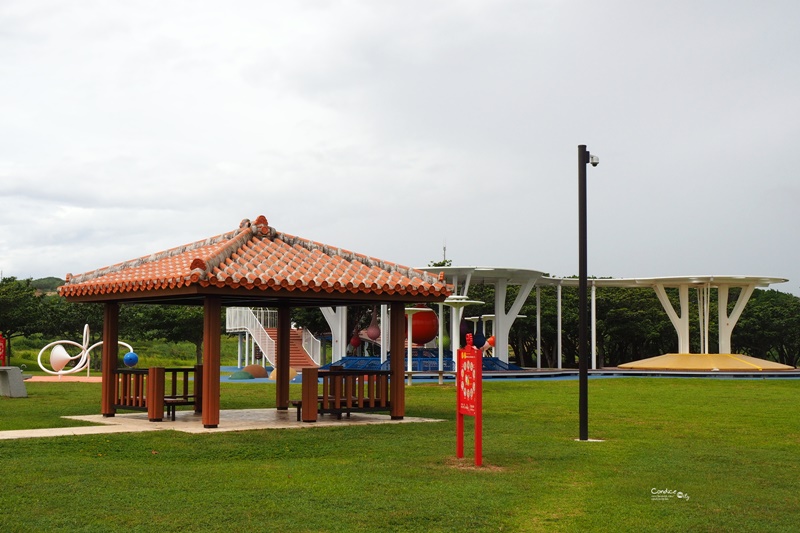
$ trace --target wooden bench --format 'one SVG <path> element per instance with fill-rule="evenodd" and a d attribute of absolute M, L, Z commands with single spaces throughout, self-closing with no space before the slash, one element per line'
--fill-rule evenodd
<path fill-rule="evenodd" d="M 27 391 L 25 386 L 21 369 L 15 366 L 0 366 L 0 396 L 9 397 L 27 397 Z"/>
<path fill-rule="evenodd" d="M 356 407 L 333 410 L 324 408 L 323 396 L 319 395 L 317 398 L 317 413 L 320 415 L 328 413 L 337 415 L 337 419 L 341 419 L 343 413 L 349 418 L 352 411 L 364 411 L 367 409 L 360 409 Z M 302 400 L 289 400 L 292 407 L 296 408 L 296 413 L 297 421 L 300 422 L 302 418 Z M 329 396 L 329 402 L 334 403 L 334 396 Z M 390 405 L 387 405 L 385 410 L 390 410 Z M 381 408 L 372 410 L 381 411 L 385 409 Z"/>
<path fill-rule="evenodd" d="M 165 375 L 169 375 L 171 387 L 169 393 L 166 389 L 166 380 L 163 400 L 167 415 L 173 421 L 175 421 L 176 411 L 176 407 L 181 406 L 194 406 L 196 415 L 202 412 L 202 365 L 197 365 L 193 368 L 170 368 L 164 369 Z M 178 376 L 180 373 L 182 380 L 182 387 L 178 391 Z M 192 372 L 194 375 L 193 383 L 190 379 Z"/>
<path fill-rule="evenodd" d="M 302 399 L 290 402 L 297 408 L 298 420 L 305 422 L 316 422 L 319 415 L 330 414 L 340 419 L 344 413 L 349 417 L 352 412 L 387 412 L 391 410 L 389 380 L 391 372 L 387 370 L 320 370 L 316 368 L 303 368 Z M 322 380 L 320 393 L 319 379 Z M 308 409 L 313 405 L 316 409 Z"/>
<path fill-rule="evenodd" d="M 165 408 L 168 416 L 174 422 L 176 407 L 186 405 L 194 406 L 196 414 L 202 412 L 202 364 L 191 368 L 174 368 L 152 367 L 148 369 L 118 369 L 115 373 L 116 378 L 114 408 L 118 409 L 146 411 L 150 422 L 158 422 L 163 420 Z M 195 379 L 189 379 L 193 373 Z"/>
<path fill-rule="evenodd" d="M 454 377 L 458 374 L 454 371 L 438 370 L 434 370 L 430 371 L 405 371 L 405 375 L 407 380 L 407 385 L 412 386 L 412 375 L 423 375 L 427 376 L 434 375 L 438 375 L 438 384 L 443 386 L 444 382 L 444 375 L 450 375 Z"/>

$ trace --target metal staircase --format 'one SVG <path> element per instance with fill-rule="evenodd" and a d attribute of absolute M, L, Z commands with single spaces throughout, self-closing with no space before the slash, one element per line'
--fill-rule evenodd
<path fill-rule="evenodd" d="M 275 310 L 261 308 L 231 307 L 226 309 L 226 332 L 231 333 L 245 333 L 251 336 L 269 363 L 274 367 L 276 359 L 277 314 Z M 290 343 L 290 367 L 298 371 L 305 367 L 319 366 L 320 342 L 304 330 L 292 329 Z"/>

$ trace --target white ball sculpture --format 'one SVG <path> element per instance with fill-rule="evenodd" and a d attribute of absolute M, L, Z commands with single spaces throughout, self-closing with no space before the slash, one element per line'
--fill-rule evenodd
<path fill-rule="evenodd" d="M 67 340 L 60 340 L 51 343 L 42 348 L 38 355 L 38 363 L 40 368 L 47 373 L 60 376 L 75 373 L 85 369 L 89 370 L 90 355 L 92 350 L 103 344 L 103 340 L 89 346 L 90 332 L 89 325 L 85 324 L 83 332 L 83 340 L 82 344 Z M 46 368 L 42 361 L 42 355 L 52 347 L 50 355 L 49 364 L 52 370 Z M 73 346 L 80 349 L 80 353 L 71 357 L 63 345 Z M 130 351 L 134 351 L 130 344 L 120 341 L 117 343 L 123 346 Z M 77 360 L 73 367 L 67 370 L 63 370 L 69 362 Z"/>

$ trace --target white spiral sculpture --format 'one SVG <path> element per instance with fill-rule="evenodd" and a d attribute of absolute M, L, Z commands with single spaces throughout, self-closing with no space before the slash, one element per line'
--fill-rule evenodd
<path fill-rule="evenodd" d="M 89 346 L 90 332 L 89 325 L 85 324 L 83 332 L 83 340 L 82 344 L 67 340 L 60 340 L 51 343 L 42 348 L 38 355 L 38 363 L 40 368 L 47 373 L 60 376 L 75 373 L 87 368 L 87 376 L 89 371 L 90 354 L 92 350 L 103 344 L 103 340 Z M 52 370 L 45 367 L 42 361 L 42 354 L 52 346 L 49 363 Z M 80 353 L 71 357 L 63 345 L 69 345 L 81 349 Z M 64 370 L 65 366 L 71 361 L 78 361 L 72 369 Z M 131 345 L 121 341 L 117 342 L 126 348 L 130 351 L 133 351 Z"/>

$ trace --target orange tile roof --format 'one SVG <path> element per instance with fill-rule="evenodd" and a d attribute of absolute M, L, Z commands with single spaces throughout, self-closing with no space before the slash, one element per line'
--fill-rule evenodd
<path fill-rule="evenodd" d="M 442 273 L 437 277 L 429 273 L 283 233 L 269 226 L 266 218 L 262 214 L 254 222 L 244 219 L 237 230 L 200 241 L 78 275 L 67 274 L 65 285 L 59 288 L 59 293 L 67 298 L 117 294 L 131 297 L 136 291 L 167 290 L 195 286 L 267 291 L 279 290 L 336 294 L 408 295 L 443 298 L 451 293 Z"/>

